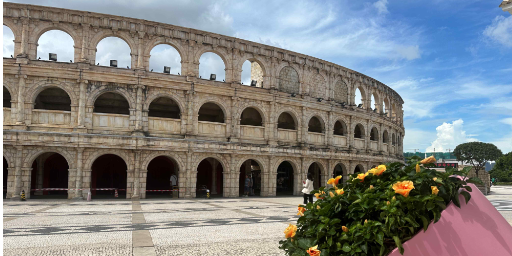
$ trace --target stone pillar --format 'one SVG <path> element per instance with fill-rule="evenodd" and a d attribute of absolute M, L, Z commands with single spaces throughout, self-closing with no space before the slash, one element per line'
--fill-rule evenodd
<path fill-rule="evenodd" d="M 36 159 L 37 163 L 37 170 L 36 177 L 34 177 L 36 180 L 36 189 L 41 189 L 43 188 L 44 170 L 44 161 L 43 156 L 45 155 L 41 155 Z M 34 195 L 42 195 L 44 194 L 43 191 L 36 191 L 35 190 Z"/>
<path fill-rule="evenodd" d="M 197 123 L 195 123 L 196 118 L 193 118 L 197 116 L 194 112 L 194 98 L 195 92 L 192 90 L 188 90 L 186 94 L 186 114 L 187 112 L 186 119 L 186 134 L 189 135 L 193 135 L 197 134 Z M 192 83 L 192 88 L 194 85 L 194 83 Z"/>
<path fill-rule="evenodd" d="M 20 200 L 20 194 L 22 187 L 22 165 L 23 149 L 20 145 L 14 148 L 16 148 L 15 163 L 15 176 L 14 189 L 14 193 L 11 198 L 13 200 Z"/>
<path fill-rule="evenodd" d="M 193 192 L 192 183 L 192 174 L 191 176 L 192 170 L 192 152 L 188 151 L 186 153 L 186 162 L 185 166 L 186 170 L 186 183 L 187 185 L 185 187 L 185 198 L 190 198 L 195 196 L 195 193 L 191 193 Z"/>
<path fill-rule="evenodd" d="M 142 101 L 143 91 L 144 85 L 139 85 L 141 84 L 137 85 L 136 104 L 136 110 L 135 127 L 135 131 L 139 133 L 143 132 L 142 131 Z"/>
<path fill-rule="evenodd" d="M 186 174 L 187 172 L 183 170 L 179 170 L 178 175 L 178 180 L 179 194 L 179 198 L 185 198 L 186 192 L 187 188 L 186 190 L 187 184 L 186 186 L 187 181 Z"/>
<path fill-rule="evenodd" d="M 130 197 L 133 199 L 139 199 L 140 197 L 140 167 L 141 155 L 141 151 L 139 150 L 137 150 L 134 152 L 135 158 L 134 164 L 135 164 L 134 169 L 134 173 L 133 188 L 134 188 L 133 195 Z M 127 198 L 128 196 L 128 190 L 127 192 Z M 128 189 L 129 185 L 128 187 L 127 185 L 127 191 Z"/>
<path fill-rule="evenodd" d="M 139 37 L 138 48 L 137 65 L 136 69 L 144 69 L 143 65 L 144 53 L 143 55 L 144 36 L 145 32 L 139 31 L 138 33 Z"/>
<path fill-rule="evenodd" d="M 82 23 L 81 22 L 82 30 L 82 45 L 80 57 L 80 62 L 85 63 L 89 62 L 88 61 L 88 55 L 87 51 L 88 41 L 89 28 L 90 24 Z"/>
<path fill-rule="evenodd" d="M 76 172 L 76 177 L 75 186 L 76 190 L 75 195 L 75 199 L 83 199 L 83 193 L 82 189 L 83 179 L 83 154 L 84 148 L 77 148 L 76 167 L 77 165 Z"/>
<path fill-rule="evenodd" d="M 19 53 L 17 57 L 27 57 L 28 50 L 29 30 L 28 32 L 29 22 L 28 18 L 23 17 L 21 18 L 22 24 L 22 31 L 21 42 L 20 55 Z"/>
<path fill-rule="evenodd" d="M 308 125 L 307 121 L 305 117 L 306 112 L 307 108 L 303 107 L 301 109 L 301 119 L 302 121 L 300 126 L 301 126 L 302 131 L 300 135 L 301 136 L 301 140 L 298 141 L 300 142 L 304 145 L 308 143 Z"/>
<path fill-rule="evenodd" d="M 366 123 L 365 142 L 365 151 L 368 152 L 369 152 L 371 148 L 370 143 L 371 130 L 370 129 L 370 120 L 368 119 Z"/>
<path fill-rule="evenodd" d="M 383 127 L 381 122 L 379 125 L 378 145 L 378 151 L 381 152 L 383 151 Z"/>
<path fill-rule="evenodd" d="M 334 124 L 333 123 L 333 114 L 330 110 L 328 113 L 328 117 L 326 131 L 327 131 L 325 136 L 326 140 L 325 145 L 328 146 L 333 146 L 333 128 Z"/>
<path fill-rule="evenodd" d="M 81 80 L 79 81 L 80 91 L 79 101 L 78 118 L 78 127 L 81 128 L 85 128 L 85 107 L 87 95 L 86 93 L 88 80 Z"/>
<path fill-rule="evenodd" d="M 232 131 L 229 133 L 227 128 L 226 131 L 227 132 L 226 137 L 231 137 L 231 139 L 236 138 L 240 138 L 240 116 L 237 115 L 238 102 L 239 98 L 237 97 L 232 97 L 231 106 L 231 124 L 230 126 Z M 229 124 L 227 124 L 226 128 L 228 127 Z"/>
<path fill-rule="evenodd" d="M 18 90 L 18 100 L 17 113 L 16 124 L 20 125 L 24 125 L 24 100 L 25 92 L 24 94 L 25 88 L 25 83 L 26 75 L 20 75 L 22 74 L 18 75 L 19 79 Z"/>
<path fill-rule="evenodd" d="M 348 143 L 349 149 L 353 149 L 355 147 L 354 142 L 354 127 L 352 125 L 352 116 L 349 116 L 348 123 Z"/>

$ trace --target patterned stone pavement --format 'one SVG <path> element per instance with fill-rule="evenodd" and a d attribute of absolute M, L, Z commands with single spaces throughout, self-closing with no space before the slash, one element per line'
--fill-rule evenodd
<path fill-rule="evenodd" d="M 297 218 L 296 213 L 297 206 L 303 199 L 299 197 L 278 197 L 274 198 L 256 198 L 177 200 L 166 199 L 134 201 L 124 200 L 95 200 L 91 202 L 62 200 L 32 200 L 24 202 L 4 201 L 3 206 L 4 211 L 3 250 L 4 255 L 284 255 L 278 248 L 278 241 L 283 238 L 283 231 L 289 223 L 295 223 Z M 492 187 L 489 200 L 512 225 L 512 187 Z"/>

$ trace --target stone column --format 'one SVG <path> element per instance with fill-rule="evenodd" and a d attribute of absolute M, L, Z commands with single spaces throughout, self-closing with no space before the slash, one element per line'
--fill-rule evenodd
<path fill-rule="evenodd" d="M 352 116 L 349 116 L 348 123 L 348 143 L 349 149 L 353 149 L 355 147 L 354 142 L 354 127 L 352 125 Z"/>
<path fill-rule="evenodd" d="M 144 55 L 143 52 L 144 39 L 145 32 L 139 31 L 138 33 L 139 37 L 138 47 L 137 67 L 137 69 L 144 69 L 143 64 Z"/>
<path fill-rule="evenodd" d="M 370 129 L 370 120 L 368 119 L 366 123 L 365 143 L 366 147 L 366 152 L 369 152 L 371 148 L 370 143 L 371 130 Z"/>
<path fill-rule="evenodd" d="M 36 159 L 37 163 L 37 171 L 35 179 L 36 179 L 36 189 L 42 189 L 43 187 L 44 169 L 44 161 L 43 156 L 45 155 L 41 155 Z M 43 191 L 38 190 L 40 191 L 34 191 L 34 195 L 42 195 L 44 194 Z"/>
<path fill-rule="evenodd" d="M 383 151 L 383 130 L 382 123 L 379 124 L 379 128 L 378 145 L 378 151 L 381 152 Z"/>
<path fill-rule="evenodd" d="M 13 200 L 20 200 L 20 195 L 22 184 L 22 158 L 23 150 L 22 146 L 16 146 L 15 165 L 15 176 L 14 189 L 14 193 L 11 198 Z"/>
<path fill-rule="evenodd" d="M 136 112 L 135 127 L 135 131 L 140 133 L 141 131 L 142 133 L 142 100 L 144 85 L 139 85 L 141 84 L 137 85 L 136 105 Z"/>
<path fill-rule="evenodd" d="M 86 99 L 87 95 L 86 94 L 88 80 L 79 80 L 80 92 L 79 102 L 78 117 L 78 127 L 81 128 L 85 128 L 85 109 Z"/>
<path fill-rule="evenodd" d="M 326 128 L 327 133 L 325 136 L 326 140 L 325 145 L 328 146 L 333 146 L 333 114 L 330 110 L 328 113 L 327 127 Z"/>
<path fill-rule="evenodd" d="M 188 198 L 193 197 L 192 190 L 192 179 L 191 174 L 192 170 L 192 152 L 188 151 L 186 153 L 186 166 L 185 164 L 186 172 L 186 183 L 187 185 L 185 187 L 185 198 Z"/>
<path fill-rule="evenodd" d="M 28 30 L 29 22 L 28 18 L 23 17 L 21 18 L 22 24 L 22 30 L 21 43 L 20 54 L 16 57 L 27 57 L 28 49 L 29 32 Z"/>
<path fill-rule="evenodd" d="M 80 62 L 85 63 L 89 62 L 88 61 L 88 57 L 87 48 L 89 28 L 90 24 L 82 23 L 82 45 L 80 57 Z"/>
<path fill-rule="evenodd" d="M 300 135 L 301 135 L 301 139 L 300 142 L 304 145 L 308 143 L 308 125 L 307 121 L 305 117 L 306 112 L 307 108 L 303 107 L 301 109 L 301 119 L 302 121 L 300 126 L 301 126 L 302 131 Z"/>
<path fill-rule="evenodd" d="M 192 90 L 188 90 L 186 93 L 186 109 L 184 112 L 186 111 L 187 115 L 186 116 L 186 134 L 189 135 L 193 135 L 197 134 L 197 123 L 195 123 L 195 119 L 194 117 L 196 116 L 194 112 L 194 98 L 195 92 Z M 194 84 L 192 81 L 192 86 L 193 88 Z"/>
<path fill-rule="evenodd" d="M 24 100 L 25 92 L 24 94 L 25 88 L 25 79 L 28 77 L 25 75 L 20 75 L 22 74 L 18 75 L 19 79 L 18 90 L 18 100 L 17 113 L 16 124 L 20 125 L 24 125 Z"/>
<path fill-rule="evenodd" d="M 139 199 L 140 197 L 140 169 L 141 151 L 139 150 L 137 150 L 134 152 L 135 158 L 134 165 L 135 163 L 134 170 L 134 181 L 133 185 L 134 189 L 133 194 L 131 197 L 133 199 Z M 127 197 L 128 195 L 128 191 L 127 192 Z M 128 185 L 127 188 L 128 189 Z"/>
<path fill-rule="evenodd" d="M 83 179 L 83 154 L 84 148 L 77 148 L 76 167 L 77 165 L 76 172 L 76 177 L 75 186 L 76 190 L 75 195 L 75 199 L 83 199 L 83 193 L 82 189 Z"/>

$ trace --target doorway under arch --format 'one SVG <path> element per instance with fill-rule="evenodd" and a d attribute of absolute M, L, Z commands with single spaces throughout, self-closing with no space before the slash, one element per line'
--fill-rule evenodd
<path fill-rule="evenodd" d="M 293 195 L 294 193 L 294 169 L 291 163 L 287 161 L 284 161 L 278 166 L 277 171 L 276 193 L 276 195 Z"/>
<path fill-rule="evenodd" d="M 210 157 L 201 161 L 197 168 L 196 194 L 196 197 L 204 197 L 207 189 L 210 191 L 210 196 L 215 197 L 223 197 L 223 167 L 221 163 L 215 158 Z"/>
<path fill-rule="evenodd" d="M 315 162 L 311 164 L 308 169 L 308 173 L 312 173 L 313 177 L 313 186 L 315 190 L 319 189 L 321 186 L 321 175 L 322 173 L 320 165 L 317 163 Z"/>
<path fill-rule="evenodd" d="M 240 167 L 239 188 L 239 195 L 243 197 L 244 193 L 246 176 L 247 175 L 249 179 L 252 186 L 250 190 L 249 195 L 256 196 L 261 196 L 261 169 L 258 163 L 254 160 L 249 159 L 244 162 Z"/>
<path fill-rule="evenodd" d="M 159 156 L 151 160 L 147 167 L 146 186 L 146 198 L 168 198 L 172 197 L 176 194 L 177 196 L 178 191 L 153 191 L 156 190 L 169 190 L 178 189 L 178 167 L 174 160 L 166 156 Z"/>
<path fill-rule="evenodd" d="M 106 154 L 97 158 L 92 165 L 91 182 L 92 196 L 107 198 L 115 198 L 115 189 L 118 189 L 118 198 L 126 198 L 127 178 L 127 166 L 124 160 L 119 156 L 112 154 Z"/>
<path fill-rule="evenodd" d="M 31 188 L 30 195 L 32 199 L 46 199 L 50 198 L 55 199 L 68 199 L 68 186 L 69 166 L 65 158 L 57 153 L 50 152 L 39 155 L 32 164 L 31 181 Z M 63 190 L 43 190 L 48 188 L 59 189 L 65 189 Z"/>

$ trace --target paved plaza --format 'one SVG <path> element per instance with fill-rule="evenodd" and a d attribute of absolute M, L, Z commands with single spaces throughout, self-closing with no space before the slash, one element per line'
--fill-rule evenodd
<path fill-rule="evenodd" d="M 25 202 L 13 201 L 3 201 L 4 210 L 4 255 L 285 255 L 278 248 L 278 241 L 284 237 L 283 231 L 289 223 L 295 223 L 297 219 L 297 205 L 302 202 L 302 197 L 251 198 L 199 199 L 191 200 L 151 199 L 136 201 L 122 199 L 114 200 L 73 201 L 69 200 L 30 200 Z M 512 187 L 496 186 L 488 197 L 493 204 L 512 226 Z"/>

